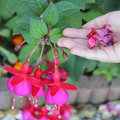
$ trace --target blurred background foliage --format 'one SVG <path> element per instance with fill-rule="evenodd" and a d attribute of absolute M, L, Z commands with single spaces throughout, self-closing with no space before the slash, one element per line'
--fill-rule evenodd
<path fill-rule="evenodd" d="M 48 6 L 47 0 L 0 0 L 0 63 L 4 65 L 7 64 L 7 65 L 11 65 L 15 67 L 18 65 L 20 70 L 21 64 L 26 61 L 25 60 L 34 47 L 35 46 L 34 44 L 33 46 L 34 40 L 32 44 L 32 39 L 29 34 L 30 24 L 30 19 L 32 18 L 37 19 L 41 19 L 40 18 L 46 9 L 46 8 L 53 9 Z M 54 30 L 50 33 L 49 34 L 51 42 L 56 43 L 59 38 L 63 36 L 61 31 L 65 28 L 70 27 L 77 28 L 81 28 L 82 25 L 91 20 L 106 13 L 117 10 L 120 10 L 120 0 L 53 0 L 51 1 L 56 4 L 54 4 L 55 8 L 59 14 L 59 18 L 58 22 L 54 25 L 52 25 L 51 25 Z M 84 59 L 77 56 L 71 55 L 70 55 L 69 51 L 65 49 L 69 55 L 70 56 L 68 60 L 66 62 L 60 55 L 61 62 L 62 62 L 61 66 L 65 68 L 67 70 L 71 77 L 74 82 L 78 80 L 82 74 L 88 75 L 99 74 L 103 74 L 109 82 L 112 80 L 112 77 L 120 77 L 120 64 L 108 63 L 104 63 L 96 61 Z M 12 39 L 12 35 L 16 35 L 17 34 L 22 34 L 24 38 L 28 44 L 23 46 L 20 51 L 16 52 L 14 51 L 14 47 L 19 43 L 19 39 L 17 39 L 17 43 Z M 36 60 L 39 56 L 40 52 L 40 48 L 38 48 L 34 54 L 30 65 L 35 64 Z M 51 51 L 49 51 L 46 56 L 46 58 L 51 60 L 52 58 Z M 54 16 L 53 15 L 51 19 L 54 18 Z M 53 19 L 53 24 L 54 24 L 54 20 Z M 1 73 L 1 69 L 0 67 L 0 71 Z M 40 6 L 41 4 L 42 8 Z M 71 81 L 70 78 L 69 81 Z M 57 19 L 56 16 L 55 17 Z"/>

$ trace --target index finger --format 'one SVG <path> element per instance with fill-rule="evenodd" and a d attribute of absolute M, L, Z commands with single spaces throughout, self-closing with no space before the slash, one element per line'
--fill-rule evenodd
<path fill-rule="evenodd" d="M 79 29 L 71 28 L 67 28 L 63 31 L 63 35 L 67 37 L 76 38 L 88 39 L 87 38 L 87 34 L 92 30 L 90 29 Z"/>

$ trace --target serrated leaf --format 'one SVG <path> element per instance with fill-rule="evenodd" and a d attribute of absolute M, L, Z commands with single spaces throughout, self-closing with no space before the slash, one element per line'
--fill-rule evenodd
<path fill-rule="evenodd" d="M 90 9 L 89 11 L 85 12 L 81 12 L 82 16 L 82 19 L 86 21 L 87 22 L 93 19 L 102 15 L 102 13 L 95 8 Z"/>
<path fill-rule="evenodd" d="M 62 37 L 63 37 L 62 33 L 62 29 L 58 28 L 56 28 L 54 29 L 49 32 L 50 40 L 52 43 L 57 43 L 57 40 Z"/>
<path fill-rule="evenodd" d="M 75 11 L 63 19 L 63 21 L 64 21 L 69 24 L 72 26 L 70 27 L 76 28 L 80 28 L 82 24 L 82 19 L 81 12 L 78 10 Z"/>
<path fill-rule="evenodd" d="M 57 10 L 55 6 L 55 5 L 52 4 L 54 3 L 50 3 L 48 7 L 43 14 L 43 21 L 48 24 L 52 26 L 56 24 L 57 23 L 59 19 L 59 15 Z"/>
<path fill-rule="evenodd" d="M 31 53 L 35 46 L 33 45 L 26 45 L 21 48 L 23 49 L 21 49 L 18 57 L 22 63 L 24 63 L 28 57 L 30 53 Z M 32 65 L 36 62 L 39 57 L 40 53 L 40 47 L 38 47 L 33 54 L 31 58 L 30 65 Z"/>
<path fill-rule="evenodd" d="M 48 30 L 46 24 L 42 21 L 35 19 L 32 18 L 30 22 L 30 31 L 33 37 L 39 39 L 41 38 L 48 33 Z"/>
<path fill-rule="evenodd" d="M 35 45 L 41 40 L 39 39 L 34 38 L 30 32 L 22 32 L 23 37 L 28 44 Z"/>
<path fill-rule="evenodd" d="M 17 60 L 17 56 L 13 53 L 12 53 L 4 48 L 0 46 L 0 52 L 1 52 L 7 57 L 8 61 L 12 64 L 16 63 L 18 59 Z"/>
<path fill-rule="evenodd" d="M 95 0 L 69 0 L 69 2 L 71 2 L 77 6 L 80 8 L 78 9 L 83 9 L 84 10 L 85 9 L 87 4 L 94 3 L 95 3 Z M 67 0 L 63 0 L 61 1 L 65 1 Z"/>
<path fill-rule="evenodd" d="M 48 4 L 46 0 L 29 0 L 29 4 L 33 11 L 40 15 L 41 15 L 46 8 L 47 8 Z"/>
<path fill-rule="evenodd" d="M 67 1 L 61 1 L 63 2 L 58 2 L 56 5 L 56 7 L 59 13 L 60 17 L 64 17 L 70 15 L 73 10 L 78 9 L 79 11 L 79 7 L 72 3 Z"/>

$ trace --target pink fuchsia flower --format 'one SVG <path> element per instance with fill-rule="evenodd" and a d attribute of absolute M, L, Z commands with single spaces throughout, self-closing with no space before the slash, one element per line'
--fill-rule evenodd
<path fill-rule="evenodd" d="M 31 114 L 29 111 L 25 110 L 22 111 L 22 116 L 23 120 L 35 120 L 35 119 Z"/>
<path fill-rule="evenodd" d="M 48 61 L 46 60 L 47 63 L 50 69 L 46 70 L 42 73 L 42 76 L 46 75 L 46 79 L 51 80 L 53 80 L 53 75 L 54 71 L 55 61 L 54 62 Z M 69 76 L 67 72 L 63 69 L 62 68 L 58 68 L 58 69 L 60 73 L 60 78 L 61 82 L 62 82 L 66 81 Z M 60 58 L 57 58 L 57 61 L 60 61 L 58 59 Z M 57 66 L 59 66 L 59 62 L 56 63 L 58 63 Z"/>
<path fill-rule="evenodd" d="M 33 81 L 29 78 L 31 78 L 30 75 L 32 72 L 34 68 L 34 67 L 29 68 L 29 63 L 27 62 L 25 62 L 22 67 L 20 72 L 19 70 L 18 70 L 14 68 L 2 66 L 4 69 L 10 73 L 14 74 L 14 76 L 9 79 L 7 83 L 8 89 L 12 92 L 19 96 L 26 96 L 30 94 L 31 94 L 31 84 L 34 84 L 35 81 Z"/>
<path fill-rule="evenodd" d="M 75 108 L 74 107 L 69 105 L 62 105 L 60 109 L 60 114 L 64 120 L 69 120 L 71 117 L 71 110 Z"/>
<path fill-rule="evenodd" d="M 61 105 L 66 103 L 68 100 L 68 94 L 66 90 L 77 90 L 77 88 L 72 85 L 68 83 L 62 83 L 60 79 L 61 77 L 60 78 L 60 73 L 58 69 L 58 67 L 59 66 L 55 65 L 55 68 L 53 76 L 53 83 L 51 80 L 51 83 L 46 93 L 45 98 L 46 102 L 49 104 L 53 104 L 53 103 L 57 105 Z"/>
<path fill-rule="evenodd" d="M 115 33 L 110 29 L 111 25 L 107 24 L 104 25 L 100 28 L 97 30 L 96 31 L 93 27 L 91 31 L 87 36 L 89 38 L 88 43 L 89 48 L 93 48 L 95 45 L 97 40 L 99 44 L 100 43 L 105 46 L 109 46 L 114 44 L 115 41 L 114 40 Z"/>
<path fill-rule="evenodd" d="M 45 86 L 42 85 L 38 87 L 33 85 L 32 86 L 32 96 L 35 97 L 43 97 L 45 93 Z M 36 69 L 34 72 L 34 77 L 37 81 L 41 82 L 40 81 L 46 80 L 43 78 L 42 77 L 41 73 L 42 75 L 42 70 L 40 69 Z"/>
<path fill-rule="evenodd" d="M 32 120 L 38 119 L 38 117 L 40 113 L 40 110 L 42 110 L 34 105 L 36 104 L 31 104 L 30 100 L 28 98 L 27 101 L 28 107 L 22 107 L 23 111 L 22 116 L 23 114 L 23 118 L 28 118 L 30 119 L 25 119 L 26 120 Z M 28 117 L 26 116 L 24 115 L 28 115 Z M 37 114 L 36 115 L 36 113 L 37 113 Z M 33 119 L 33 118 L 34 118 L 35 119 Z M 24 120 L 24 119 L 23 119 L 23 120 Z"/>

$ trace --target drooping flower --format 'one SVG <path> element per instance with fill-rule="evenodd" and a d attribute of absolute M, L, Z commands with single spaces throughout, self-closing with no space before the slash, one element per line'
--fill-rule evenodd
<path fill-rule="evenodd" d="M 99 44 L 100 43 L 104 46 L 110 46 L 114 44 L 115 40 L 114 39 L 115 33 L 110 29 L 111 25 L 107 24 L 106 24 L 104 25 L 100 28 L 96 30 L 93 28 L 92 27 L 91 32 L 86 36 L 89 38 L 88 43 L 89 48 L 93 48 L 95 45 L 97 40 Z"/>
<path fill-rule="evenodd" d="M 51 81 L 51 85 L 49 85 L 49 87 L 46 93 L 45 98 L 46 102 L 49 104 L 53 104 L 53 103 L 57 105 L 61 105 L 66 103 L 68 100 L 68 94 L 66 90 L 77 90 L 77 88 L 72 85 L 68 83 L 65 83 L 61 82 L 61 78 L 59 70 L 57 65 L 54 66 L 53 81 Z"/>
<path fill-rule="evenodd" d="M 60 114 L 64 120 L 69 120 L 71 117 L 71 110 L 75 108 L 74 107 L 70 105 L 62 105 L 60 108 Z"/>
<path fill-rule="evenodd" d="M 28 107 L 24 107 L 26 106 L 22 107 L 23 111 L 22 113 L 23 119 L 24 120 L 33 120 L 37 119 L 41 110 L 41 108 L 36 107 L 35 104 L 31 104 L 30 100 L 28 99 L 27 98 L 27 103 Z"/>
<path fill-rule="evenodd" d="M 8 89 L 12 92 L 19 96 L 26 96 L 30 94 L 31 94 L 31 84 L 34 84 L 35 81 L 30 80 L 30 76 L 31 78 L 30 74 L 32 74 L 32 72 L 34 68 L 35 67 L 30 67 L 29 69 L 29 63 L 27 62 L 25 62 L 22 67 L 21 70 L 18 70 L 14 68 L 3 66 L 2 67 L 7 71 L 12 74 L 14 74 L 14 76 L 9 79 L 7 83 Z"/>
<path fill-rule="evenodd" d="M 32 85 L 32 96 L 35 97 L 43 97 L 45 93 L 45 86 L 43 85 L 39 86 L 39 87 Z M 44 80 L 45 79 L 41 77 L 43 76 L 41 75 L 43 71 L 40 69 L 36 69 L 34 72 L 34 78 L 38 81 L 40 82 Z"/>
<path fill-rule="evenodd" d="M 42 76 L 46 75 L 46 79 L 51 80 L 53 80 L 53 75 L 54 71 L 55 61 L 54 62 L 48 61 L 46 59 L 47 65 L 48 65 L 50 69 L 46 70 L 42 73 Z M 65 81 L 66 81 L 69 76 L 67 72 L 62 68 L 58 68 L 58 69 L 60 73 L 60 80 L 64 82 Z M 59 58 L 57 58 L 57 61 L 59 61 Z M 57 62 L 57 63 L 59 67 L 59 62 Z"/>

